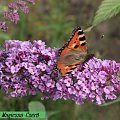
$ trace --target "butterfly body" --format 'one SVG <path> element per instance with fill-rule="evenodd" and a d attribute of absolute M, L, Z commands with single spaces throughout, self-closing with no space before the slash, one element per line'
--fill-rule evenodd
<path fill-rule="evenodd" d="M 71 36 L 69 41 L 59 50 L 58 55 L 57 62 L 57 66 L 56 66 L 59 71 L 60 71 L 62 76 L 71 72 L 77 67 L 77 65 L 81 64 L 85 61 L 88 54 L 88 48 L 85 38 L 85 36 L 81 28 L 79 27 L 77 27 L 73 32 L 72 36 Z"/>

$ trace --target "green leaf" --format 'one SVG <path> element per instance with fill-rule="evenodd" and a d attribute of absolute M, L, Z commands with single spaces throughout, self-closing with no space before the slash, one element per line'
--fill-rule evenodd
<path fill-rule="evenodd" d="M 98 11 L 97 9 L 96 16 L 94 18 L 93 24 L 91 25 L 95 26 L 100 23 L 107 19 L 108 19 L 116 15 L 120 12 L 120 0 L 104 0 L 103 2 L 102 0 L 101 6 L 100 4 Z"/>
<path fill-rule="evenodd" d="M 93 28 L 93 26 L 92 26 L 88 27 L 88 28 L 84 30 L 85 33 L 91 31 Z"/>
<path fill-rule="evenodd" d="M 119 97 L 115 100 L 101 105 L 99 106 L 106 106 L 116 103 L 120 101 L 120 97 Z"/>
<path fill-rule="evenodd" d="M 41 102 L 37 101 L 33 101 L 29 103 L 28 107 L 29 111 L 45 111 L 45 107 L 44 106 Z"/>
<path fill-rule="evenodd" d="M 39 111 L 46 112 L 45 107 L 41 102 L 37 101 L 33 101 L 29 103 L 28 107 L 29 111 L 35 111 L 33 112 Z M 31 120 L 42 120 L 39 118 L 31 118 Z M 41 119 L 44 120 L 48 120 L 46 119 Z"/>

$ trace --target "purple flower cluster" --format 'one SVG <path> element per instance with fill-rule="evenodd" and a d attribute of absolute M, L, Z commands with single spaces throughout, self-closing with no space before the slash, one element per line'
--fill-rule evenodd
<path fill-rule="evenodd" d="M 14 1 L 9 3 L 8 8 L 9 9 L 3 12 L 3 17 L 6 18 L 12 22 L 16 24 L 17 24 L 20 19 L 19 15 L 18 11 L 19 12 L 20 9 L 23 13 L 28 13 L 29 12 L 28 3 L 35 4 L 35 0 L 14 0 Z M 0 25 L 1 30 L 6 31 L 7 30 L 6 21 L 2 21 L 1 20 Z"/>
<path fill-rule="evenodd" d="M 58 99 L 62 99 L 66 100 L 70 99 L 74 101 L 78 104 L 80 104 L 87 100 L 90 101 L 98 103 L 96 104 L 101 104 L 106 102 L 108 100 L 112 100 L 116 99 L 118 94 L 120 91 L 120 77 L 118 77 L 118 74 L 120 74 L 120 63 L 116 63 L 115 61 L 109 60 L 104 60 L 98 59 L 94 57 L 82 65 L 80 65 L 69 74 L 66 75 L 62 77 L 60 76 L 59 72 L 54 69 L 55 64 L 57 59 L 58 49 L 46 48 L 46 47 L 45 43 L 40 40 L 31 42 L 28 41 L 24 42 L 16 40 L 10 40 L 5 42 L 4 48 L 5 49 L 0 51 L 0 82 L 1 88 L 5 91 L 7 95 L 14 97 L 21 96 L 25 96 L 31 94 L 33 95 L 39 92 L 44 93 L 46 94 L 42 98 L 42 99 L 46 99 L 51 98 L 54 100 Z M 82 72 L 81 70 L 82 67 Z"/>
<path fill-rule="evenodd" d="M 0 21 L 0 29 L 3 31 L 5 31 L 9 28 L 6 26 L 6 22 L 4 21 Z"/>
<path fill-rule="evenodd" d="M 37 91 L 45 92 L 50 90 L 53 86 L 54 87 L 55 82 L 50 79 L 50 76 L 54 67 L 53 65 L 55 62 L 55 50 L 50 48 L 48 48 L 46 49 L 45 43 L 40 40 L 36 41 L 35 41 L 32 43 L 28 41 L 24 42 L 16 40 L 10 40 L 5 42 L 5 50 L 1 51 L 0 56 L 0 84 L 3 89 L 6 93 L 7 94 L 13 97 L 20 96 L 24 96 L 28 94 L 36 94 Z"/>
<path fill-rule="evenodd" d="M 104 102 L 107 100 L 113 100 L 117 98 L 117 96 L 116 94 L 120 92 L 120 88 L 119 90 L 120 84 L 120 78 L 117 77 L 117 74 L 120 73 L 120 63 L 116 63 L 115 61 L 107 60 L 101 60 L 94 57 L 84 64 L 82 67 L 84 67 L 84 70 L 81 71 L 81 65 L 80 65 L 70 74 L 62 78 L 57 81 L 55 90 L 51 92 L 50 97 L 54 99 L 58 99 L 62 98 L 66 100 L 67 99 L 71 99 L 77 103 L 78 104 L 80 104 L 84 102 L 85 100 L 94 101 L 98 104 L 106 103 Z"/>

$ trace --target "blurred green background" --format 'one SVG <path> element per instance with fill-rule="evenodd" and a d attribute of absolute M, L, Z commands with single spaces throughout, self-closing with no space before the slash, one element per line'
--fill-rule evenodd
<path fill-rule="evenodd" d="M 73 29 L 77 26 L 81 26 L 83 30 L 85 30 L 92 25 L 93 19 L 98 8 L 102 0 L 61 0 L 63 1 L 57 0 L 35 0 L 37 1 L 35 5 L 30 7 L 30 11 L 27 15 L 20 13 L 21 20 L 17 25 L 10 23 L 8 31 L 4 33 L 0 31 L 0 44 L 2 45 L 4 42 L 4 40 L 11 39 L 16 39 L 24 41 L 25 40 L 38 40 L 40 39 L 46 42 L 47 46 L 60 48 L 69 38 Z M 81 105 L 80 106 L 71 101 L 59 100 L 55 101 L 51 100 L 41 101 L 40 98 L 40 94 L 33 96 L 29 96 L 21 98 L 8 98 L 1 90 L 0 95 L 0 111 L 23 111 L 28 110 L 28 103 L 32 101 L 39 101 L 43 103 L 47 111 L 60 111 L 57 113 L 50 117 L 49 120 L 106 120 L 120 120 L 120 103 L 116 103 L 105 107 L 101 107 L 90 102 L 86 101 L 85 104 Z M 95 54 L 96 57 L 103 59 L 113 59 L 120 63 L 120 26 L 119 28 L 120 20 L 120 16 L 119 14 L 114 17 L 101 23 L 96 26 L 90 31 L 85 33 L 89 47 L 90 51 Z M 101 39 L 102 34 L 105 36 Z"/>

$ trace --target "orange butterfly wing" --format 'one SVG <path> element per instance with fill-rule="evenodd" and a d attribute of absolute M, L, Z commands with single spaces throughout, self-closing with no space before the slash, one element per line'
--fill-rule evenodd
<path fill-rule="evenodd" d="M 77 65 L 82 63 L 84 62 L 88 52 L 87 44 L 86 43 L 85 36 L 81 28 L 79 27 L 77 27 L 73 32 L 73 33 L 69 41 L 60 49 L 58 53 L 57 68 L 61 73 L 62 75 L 63 76 L 68 73 L 70 73 L 73 69 L 77 67 Z"/>

